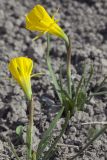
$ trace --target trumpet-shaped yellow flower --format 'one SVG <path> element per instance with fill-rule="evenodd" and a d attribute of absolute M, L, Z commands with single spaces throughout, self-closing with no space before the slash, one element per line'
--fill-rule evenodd
<path fill-rule="evenodd" d="M 9 70 L 14 78 L 18 83 L 21 87 L 29 100 L 31 100 L 32 96 L 31 81 L 30 82 L 31 77 L 31 73 L 33 68 L 33 62 L 30 58 L 22 57 L 19 57 L 15 58 L 11 59 L 11 60 L 8 66 Z"/>
<path fill-rule="evenodd" d="M 39 37 L 47 32 L 51 34 L 55 35 L 61 38 L 63 38 L 68 44 L 68 38 L 67 36 L 57 23 L 57 20 L 54 19 L 54 16 L 51 18 L 46 11 L 43 6 L 39 5 L 36 5 L 26 16 L 26 29 L 33 31 L 38 31 L 39 33 L 39 34 L 35 39 Z"/>

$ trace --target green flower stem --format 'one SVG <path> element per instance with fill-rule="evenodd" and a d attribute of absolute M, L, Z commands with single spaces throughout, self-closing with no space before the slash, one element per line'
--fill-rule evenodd
<path fill-rule="evenodd" d="M 69 44 L 66 44 L 67 52 L 67 80 L 68 92 L 70 95 L 71 98 L 71 41 L 69 37 Z"/>
<path fill-rule="evenodd" d="M 34 111 L 33 98 L 32 98 L 29 103 L 28 110 L 29 110 L 28 121 L 27 134 L 27 140 L 26 138 L 27 144 L 27 160 L 32 160 L 32 141 L 33 127 L 33 117 Z"/>

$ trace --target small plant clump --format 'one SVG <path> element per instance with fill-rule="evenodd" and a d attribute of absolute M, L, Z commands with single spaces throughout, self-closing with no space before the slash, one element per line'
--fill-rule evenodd
<path fill-rule="evenodd" d="M 83 69 L 83 73 L 79 82 L 77 83 L 72 79 L 71 56 L 71 39 L 63 30 L 58 24 L 58 20 L 55 20 L 54 14 L 51 18 L 43 6 L 37 4 L 31 11 L 27 13 L 25 18 L 26 24 L 26 29 L 31 30 L 29 31 L 39 32 L 37 36 L 32 40 L 36 40 L 43 35 L 47 35 L 47 43 L 46 62 L 53 84 L 61 106 L 59 111 L 50 124 L 49 128 L 44 132 L 36 150 L 33 150 L 32 146 L 33 132 L 34 104 L 32 86 L 31 81 L 32 77 L 40 77 L 46 73 L 40 73 L 32 74 L 33 67 L 33 60 L 29 58 L 25 57 L 15 57 L 11 59 L 8 65 L 8 68 L 12 76 L 16 81 L 23 91 L 26 97 L 28 113 L 28 122 L 26 132 L 26 160 L 50 160 L 56 148 L 58 142 L 62 136 L 65 131 L 72 116 L 78 111 L 84 110 L 84 106 L 89 103 L 93 96 L 106 94 L 107 91 L 100 91 L 102 87 L 106 81 L 107 77 L 104 77 L 103 81 L 99 85 L 95 92 L 93 94 L 90 90 L 90 83 L 94 73 L 94 69 L 92 65 L 87 76 L 86 72 L 86 68 L 84 64 Z M 63 40 L 66 48 L 66 80 L 64 83 L 63 80 L 61 70 L 59 76 L 57 77 L 52 67 L 51 61 L 50 50 L 51 42 L 50 38 L 52 34 Z M 107 127 L 107 122 L 101 123 L 103 127 L 92 135 L 89 141 L 75 156 L 69 157 L 71 160 L 77 157 L 98 137 L 105 131 Z M 60 131 L 59 135 L 52 141 L 53 135 L 53 131 L 56 126 L 58 121 L 63 115 L 64 117 L 64 122 Z M 9 139 L 9 144 L 14 155 L 17 160 L 21 160 L 15 149 L 11 141 Z M 21 126 L 16 127 L 16 133 L 18 134 L 22 133 L 23 135 L 23 130 Z M 90 124 L 98 124 L 93 122 Z"/>

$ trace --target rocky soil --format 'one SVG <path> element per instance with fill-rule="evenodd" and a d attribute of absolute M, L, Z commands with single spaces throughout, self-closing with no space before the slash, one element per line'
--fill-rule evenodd
<path fill-rule="evenodd" d="M 40 78 L 32 80 L 35 103 L 35 113 L 34 122 L 35 126 L 34 131 L 34 148 L 36 148 L 43 133 L 46 128 L 48 128 L 49 124 L 59 109 L 59 103 L 50 79 L 45 61 L 46 41 L 46 37 L 44 36 L 35 42 L 32 42 L 32 38 L 36 35 L 25 29 L 25 14 L 37 4 L 42 4 L 48 11 L 52 15 L 59 7 L 59 12 L 57 16 L 60 20 L 59 25 L 71 36 L 72 44 L 72 75 L 78 79 L 82 73 L 82 66 L 85 62 L 88 70 L 93 63 L 95 72 L 91 88 L 99 83 L 107 72 L 107 0 L 53 0 L 55 1 L 46 0 L 42 1 L 38 0 L 0 0 L 0 71 L 0 141 L 0 160 L 15 160 L 5 139 L 9 137 L 15 146 L 21 159 L 24 159 L 25 147 L 24 145 L 25 139 L 25 133 L 21 139 L 16 135 L 15 130 L 18 125 L 26 125 L 27 121 L 26 108 L 26 103 L 23 92 L 10 76 L 7 66 L 10 59 L 17 56 L 27 56 L 33 59 L 35 65 L 34 72 L 44 71 L 48 74 Z M 81 123 L 93 121 L 107 121 L 107 96 L 101 96 L 93 99 L 89 105 L 86 105 L 84 111 L 77 112 L 72 118 L 65 133 L 59 142 L 57 151 L 51 160 L 67 160 L 77 153 L 82 146 L 86 144 L 89 130 L 91 126 L 87 125 L 83 126 Z M 96 140 L 77 160 L 107 160 L 107 132 L 106 132 Z M 63 41 L 53 36 L 52 35 L 51 53 L 54 71 L 59 72 L 60 63 L 64 66 L 63 71 L 65 76 L 66 52 Z M 58 134 L 64 120 L 62 117 L 58 123 L 54 135 Z M 93 127 L 99 128 L 99 125 Z"/>

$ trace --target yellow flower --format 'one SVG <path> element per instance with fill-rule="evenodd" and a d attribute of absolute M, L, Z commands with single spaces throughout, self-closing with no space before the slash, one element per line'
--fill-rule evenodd
<path fill-rule="evenodd" d="M 30 82 L 31 77 L 31 73 L 33 68 L 33 62 L 30 58 L 22 57 L 19 57 L 11 59 L 10 63 L 8 64 L 8 68 L 11 73 L 13 77 L 18 83 L 21 87 L 29 100 L 31 100 L 32 96 L 31 81 Z"/>
<path fill-rule="evenodd" d="M 57 23 L 57 20 L 54 19 L 54 16 L 51 18 L 48 14 L 46 10 L 45 10 L 43 6 L 39 5 L 36 5 L 26 16 L 26 29 L 33 31 L 38 31 L 39 33 L 39 34 L 35 39 L 40 37 L 42 35 L 46 33 L 47 32 L 49 33 L 57 36 L 64 39 L 66 42 L 67 44 L 68 42 L 68 38 L 67 36 Z"/>

